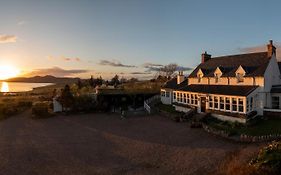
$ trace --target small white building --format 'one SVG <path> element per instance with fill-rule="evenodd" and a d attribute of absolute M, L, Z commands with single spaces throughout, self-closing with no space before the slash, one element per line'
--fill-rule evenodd
<path fill-rule="evenodd" d="M 251 118 L 257 115 L 263 115 L 266 113 L 273 113 L 277 115 L 281 115 L 281 79 L 280 72 L 281 64 L 277 62 L 276 55 L 276 50 L 271 39 L 271 41 L 267 46 L 267 51 L 263 52 L 251 53 L 235 55 L 231 55 L 212 58 L 208 53 L 203 53 L 201 57 L 201 64 L 198 65 L 189 76 L 187 80 L 185 80 L 182 72 L 175 78 L 166 83 L 161 90 L 161 103 L 174 105 L 176 110 L 182 111 L 186 112 L 192 108 L 196 108 L 198 113 L 210 113 L 214 116 L 222 120 L 233 121 L 244 123 Z"/>

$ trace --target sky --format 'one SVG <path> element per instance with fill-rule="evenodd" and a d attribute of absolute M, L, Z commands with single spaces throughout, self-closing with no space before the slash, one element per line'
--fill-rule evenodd
<path fill-rule="evenodd" d="M 281 14 L 280 10 L 281 1 L 275 0 L 211 0 L 98 0 L 0 0 L 0 64 L 11 64 L 19 69 L 24 76 L 51 74 L 57 76 L 74 76 L 83 78 L 100 76 L 107 78 L 112 77 L 116 74 L 126 77 L 135 77 L 148 78 L 155 74 L 152 68 L 171 63 L 175 63 L 189 70 L 194 68 L 201 62 L 201 55 L 205 50 L 213 56 L 233 54 L 238 54 L 242 52 L 267 50 L 265 46 L 271 38 L 279 49 L 281 41 Z"/>

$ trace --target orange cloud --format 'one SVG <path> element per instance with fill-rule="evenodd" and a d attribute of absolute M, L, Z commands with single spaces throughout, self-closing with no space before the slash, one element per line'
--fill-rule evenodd
<path fill-rule="evenodd" d="M 0 35 L 0 43 L 13 43 L 17 41 L 17 37 L 14 35 Z"/>

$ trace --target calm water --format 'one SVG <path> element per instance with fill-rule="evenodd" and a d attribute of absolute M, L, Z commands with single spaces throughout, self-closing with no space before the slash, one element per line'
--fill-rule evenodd
<path fill-rule="evenodd" d="M 0 82 L 0 92 L 23 92 L 32 90 L 33 88 L 47 86 L 53 84 L 51 83 L 30 83 L 14 82 Z"/>

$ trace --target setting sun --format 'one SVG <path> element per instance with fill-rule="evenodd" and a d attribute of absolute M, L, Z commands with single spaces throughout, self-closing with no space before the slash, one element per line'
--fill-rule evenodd
<path fill-rule="evenodd" d="M 0 65 L 0 80 L 3 80 L 17 76 L 20 72 L 19 69 L 16 68 L 16 67 L 9 65 Z"/>

